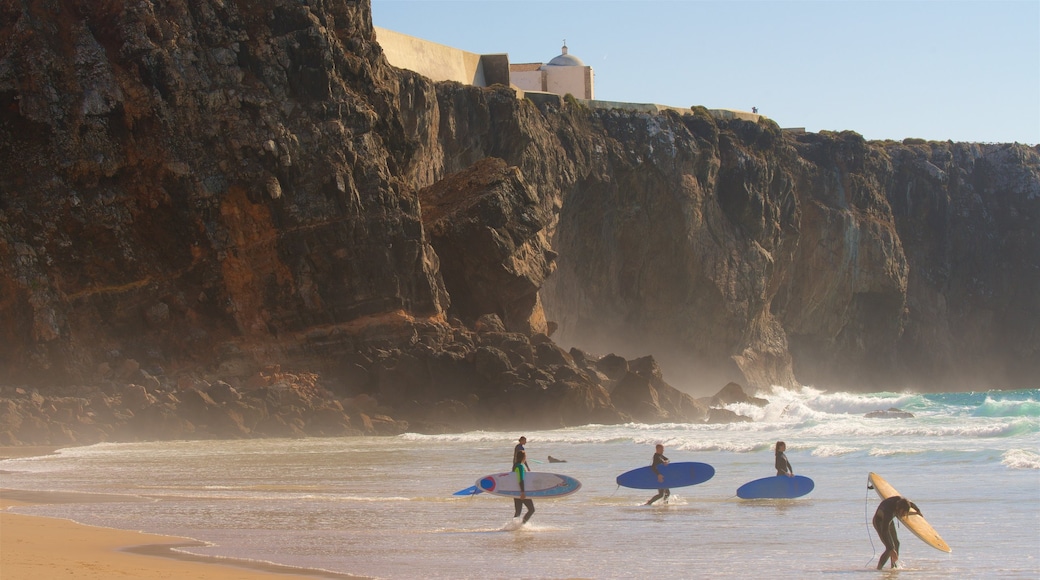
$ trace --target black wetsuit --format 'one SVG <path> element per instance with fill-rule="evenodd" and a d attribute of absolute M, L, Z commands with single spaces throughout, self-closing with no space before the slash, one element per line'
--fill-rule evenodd
<path fill-rule="evenodd" d="M 521 453 L 525 451 L 524 445 L 518 443 L 514 448 L 514 453 L 512 463 L 513 467 L 520 462 Z M 525 462 L 524 462 L 526 467 L 526 460 Z"/>
<path fill-rule="evenodd" d="M 527 506 L 527 511 L 524 515 L 522 522 L 525 523 L 530 519 L 535 510 L 532 500 L 528 498 L 526 499 L 514 498 L 514 505 L 515 509 L 514 518 L 519 517 L 523 506 Z"/>
<path fill-rule="evenodd" d="M 651 468 L 655 475 L 661 475 L 658 470 L 658 466 L 666 463 L 670 460 L 661 453 L 655 453 L 653 457 Z M 659 488 L 658 493 L 645 504 L 650 505 L 659 499 L 664 499 L 666 503 L 670 494 L 670 490 L 665 488 Z"/>
<path fill-rule="evenodd" d="M 518 498 L 514 498 L 514 507 L 515 509 L 514 518 L 519 517 L 524 506 L 527 506 L 527 511 L 524 515 L 522 522 L 526 524 L 535 510 L 533 500 L 528 498 L 522 499 Z M 525 467 L 523 463 L 518 462 L 514 464 L 513 471 L 517 473 L 519 485 L 521 492 L 525 493 Z"/>
<path fill-rule="evenodd" d="M 524 456 L 524 449 L 522 443 L 518 443 L 513 449 L 513 471 L 516 473 L 520 483 L 520 492 L 524 494 L 524 479 L 526 463 L 520 458 Z M 526 505 L 527 511 L 522 518 L 525 525 L 530 518 L 531 514 L 535 512 L 535 502 L 527 498 L 522 499 L 518 498 L 513 498 L 514 518 L 519 518 L 521 509 Z"/>
<path fill-rule="evenodd" d="M 887 498 L 880 503 L 874 515 L 872 523 L 886 549 L 879 560 L 877 568 L 881 569 L 889 558 L 897 559 L 900 545 L 897 535 L 895 522 L 897 505 L 903 498 L 897 495 Z M 910 501 L 911 513 L 921 514 L 919 508 Z"/>
<path fill-rule="evenodd" d="M 775 466 L 778 476 L 793 474 L 793 469 L 784 452 L 777 452 L 775 458 Z"/>

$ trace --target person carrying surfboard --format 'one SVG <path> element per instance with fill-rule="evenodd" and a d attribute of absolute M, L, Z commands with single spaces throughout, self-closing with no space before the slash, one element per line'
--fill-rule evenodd
<path fill-rule="evenodd" d="M 518 444 L 514 447 L 514 451 L 512 464 L 514 469 L 517 463 L 521 462 L 519 458 L 520 454 L 524 454 L 525 458 L 522 462 L 529 472 L 530 470 L 529 466 L 526 461 L 526 456 L 525 447 L 527 440 L 525 436 L 521 436 L 518 441 Z"/>
<path fill-rule="evenodd" d="M 902 496 L 896 495 L 883 500 L 879 505 L 873 517 L 873 525 L 886 549 L 882 554 L 877 565 L 877 569 L 881 570 L 887 560 L 891 559 L 891 568 L 895 568 L 900 544 L 897 535 L 895 523 L 895 518 L 904 518 L 910 514 L 912 509 L 918 515 L 922 515 L 917 505 Z"/>
<path fill-rule="evenodd" d="M 527 498 L 525 489 L 526 461 L 526 451 L 518 445 L 519 449 L 515 451 L 513 471 L 517 474 L 518 482 L 520 490 L 520 498 L 514 498 L 514 507 L 515 509 L 514 518 L 520 517 L 522 509 L 526 505 L 527 511 L 524 515 L 522 522 L 525 525 L 535 511 L 533 500 Z M 521 444 L 525 442 L 525 438 L 521 437 Z"/>
<path fill-rule="evenodd" d="M 667 465 L 669 462 L 668 458 L 663 455 L 664 448 L 663 444 L 657 444 L 655 453 L 652 460 L 651 469 L 657 477 L 658 483 L 663 483 L 664 479 L 664 475 L 658 470 L 658 465 Z M 670 490 L 666 488 L 659 488 L 657 495 L 648 500 L 645 505 L 652 505 L 656 500 L 663 499 L 666 504 L 670 495 Z"/>
<path fill-rule="evenodd" d="M 786 448 L 786 443 L 782 441 L 777 441 L 775 447 L 775 467 L 777 471 L 777 475 L 781 476 L 785 475 L 789 477 L 794 477 L 793 469 L 785 454 Z"/>

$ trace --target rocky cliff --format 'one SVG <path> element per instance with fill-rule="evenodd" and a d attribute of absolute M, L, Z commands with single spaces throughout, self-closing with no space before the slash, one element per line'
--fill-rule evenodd
<path fill-rule="evenodd" d="M 519 168 L 552 217 L 549 227 L 557 267 L 540 291 L 547 318 L 560 326 L 555 340 L 600 352 L 651 353 L 661 361 L 671 383 L 705 395 L 730 380 L 758 387 L 812 384 L 833 389 L 895 389 L 948 390 L 1031 386 L 1040 374 L 1040 226 L 1040 148 L 1021 145 L 867 142 L 856 133 L 785 134 L 772 122 L 722 121 L 695 107 L 687 116 L 590 109 L 568 98 L 535 104 L 513 98 L 512 92 L 442 84 L 434 92 L 406 74 L 402 83 L 403 100 L 424 103 L 416 116 L 439 119 L 437 134 L 415 134 L 421 149 L 419 176 L 435 175 L 434 167 L 453 172 L 484 157 L 498 157 Z"/>
<path fill-rule="evenodd" d="M 671 384 L 700 395 L 733 381 L 754 387 L 808 383 L 829 388 L 969 388 L 1033 386 L 1040 373 L 1040 150 L 1020 145 L 866 142 L 855 133 L 788 135 L 771 122 L 718 121 L 699 108 L 685 115 L 594 110 L 568 98 L 534 104 L 505 87 L 481 88 L 432 81 L 387 65 L 374 34 L 368 1 L 54 2 L 2 2 L 0 15 L 0 383 L 46 387 L 114 381 L 130 360 L 161 390 L 187 376 L 246 383 L 268 365 L 318 374 L 329 393 L 376 398 L 418 421 L 524 420 L 524 408 L 563 409 L 548 425 L 645 417 L 706 418 L 707 411 L 680 397 L 636 360 L 653 354 Z M 612 390 L 636 382 L 650 387 L 630 407 L 617 409 Z M 633 367 L 609 377 L 590 353 L 616 352 Z"/>

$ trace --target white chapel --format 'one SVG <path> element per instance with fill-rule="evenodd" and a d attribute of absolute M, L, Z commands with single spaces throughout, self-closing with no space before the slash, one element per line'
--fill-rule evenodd
<path fill-rule="evenodd" d="M 594 75 L 592 67 L 586 66 L 581 59 L 568 53 L 568 48 L 565 40 L 560 54 L 546 63 L 531 63 L 509 64 L 509 79 L 511 84 L 522 90 L 547 92 L 562 95 L 569 94 L 582 99 L 594 99 L 593 79 Z"/>

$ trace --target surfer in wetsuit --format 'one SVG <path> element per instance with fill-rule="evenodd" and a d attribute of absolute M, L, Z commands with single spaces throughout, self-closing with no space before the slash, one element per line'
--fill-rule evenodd
<path fill-rule="evenodd" d="M 521 444 L 515 452 L 513 470 L 517 475 L 520 491 L 520 498 L 514 498 L 515 512 L 513 518 L 520 517 L 523 506 L 527 506 L 527 511 L 524 516 L 522 521 L 525 525 L 535 511 L 533 500 L 526 498 L 525 488 L 526 462 L 526 452 L 521 446 L 526 440 L 523 436 L 520 439 Z"/>
<path fill-rule="evenodd" d="M 527 470 L 530 470 L 528 463 L 527 465 L 525 447 L 527 440 L 525 436 L 521 436 L 518 441 L 518 444 L 514 448 L 514 453 L 512 463 L 513 467 L 522 462 Z M 521 454 L 524 454 L 524 460 L 519 458 Z"/>
<path fill-rule="evenodd" d="M 663 455 L 664 447 L 662 444 L 657 444 L 655 453 L 652 460 L 651 469 L 656 475 L 659 483 L 663 483 L 665 477 L 658 470 L 658 465 L 667 465 L 669 462 L 668 458 Z M 670 495 L 670 490 L 666 488 L 658 489 L 658 494 L 651 498 L 645 505 L 651 505 L 656 501 L 663 498 L 666 504 Z"/>
<path fill-rule="evenodd" d="M 900 544 L 896 533 L 895 519 L 905 517 L 913 510 L 917 515 L 921 515 L 920 509 L 914 503 L 903 497 L 896 495 L 883 500 L 879 505 L 873 517 L 873 525 L 886 549 L 881 556 L 877 565 L 878 570 L 882 569 L 886 561 L 891 557 L 891 568 L 895 568 L 898 557 L 898 552 Z"/>
<path fill-rule="evenodd" d="M 785 475 L 789 477 L 794 477 L 793 469 L 785 454 L 786 448 L 785 442 L 777 440 L 775 448 L 775 467 L 777 471 L 777 475 L 781 476 Z"/>

